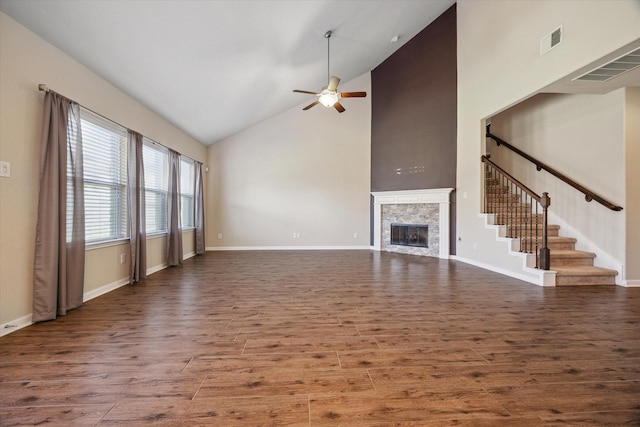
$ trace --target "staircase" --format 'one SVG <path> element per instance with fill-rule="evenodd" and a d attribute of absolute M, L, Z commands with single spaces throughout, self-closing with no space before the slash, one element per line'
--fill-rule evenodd
<path fill-rule="evenodd" d="M 537 267 L 540 261 L 536 255 L 541 244 L 543 222 L 541 213 L 532 213 L 532 203 L 523 203 L 522 193 L 513 192 L 513 186 L 504 185 L 502 181 L 494 178 L 494 174 L 488 173 L 485 177 L 485 213 L 493 214 L 493 224 L 500 225 L 502 237 L 517 239 L 516 245 L 520 251 L 532 254 L 536 261 L 532 262 L 532 266 Z M 560 225 L 547 224 L 547 245 L 550 250 L 550 270 L 556 272 L 556 286 L 607 285 L 615 285 L 616 271 L 594 266 L 595 254 L 576 250 L 576 238 L 560 236 Z"/>

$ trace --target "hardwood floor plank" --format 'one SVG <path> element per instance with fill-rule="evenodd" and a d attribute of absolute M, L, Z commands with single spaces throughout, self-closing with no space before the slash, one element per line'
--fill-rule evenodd
<path fill-rule="evenodd" d="M 472 380 L 461 375 L 458 370 L 443 369 L 436 365 L 434 366 L 423 366 L 400 368 L 379 368 L 369 369 L 368 372 L 376 389 L 385 392 L 396 390 L 404 390 L 414 388 L 425 388 L 429 390 L 470 390 L 474 389 L 479 390 L 483 388 Z"/>
<path fill-rule="evenodd" d="M 184 373 L 209 375 L 215 372 L 223 372 L 233 370 L 249 370 L 259 368 L 276 368 L 297 370 L 316 369 L 335 369 L 340 367 L 340 363 L 338 358 L 336 352 L 316 352 L 314 353 L 282 353 L 252 354 L 235 356 L 213 356 L 215 355 L 194 357 L 184 370 Z"/>
<path fill-rule="evenodd" d="M 622 343 L 616 342 L 591 342 L 582 341 L 575 342 L 570 345 L 540 345 L 485 347 L 476 349 L 479 355 L 492 363 L 511 363 L 521 360 L 526 360 L 531 362 L 535 362 L 559 360 L 580 360 L 591 359 L 595 360 L 604 359 L 633 358 L 635 359 L 640 358 L 640 346 L 636 347 L 633 343 L 626 342 Z"/>
<path fill-rule="evenodd" d="M 98 424 L 109 411 L 113 408 L 114 404 L 100 404 L 98 405 L 87 405 L 42 407 L 38 408 L 34 407 L 4 408 L 0 408 L 0 426 L 5 427 L 23 427 L 39 425 L 56 426 L 93 426 Z"/>
<path fill-rule="evenodd" d="M 638 398 L 640 394 L 640 381 L 629 381 L 607 382 L 600 382 L 539 384 L 522 387 L 503 387 L 487 389 L 491 394 L 502 403 L 509 412 L 515 415 L 536 414 L 542 417 L 567 413 L 587 413 L 601 411 L 631 411 L 638 410 Z"/>
<path fill-rule="evenodd" d="M 307 395 L 313 393 L 351 393 L 359 391 L 372 390 L 373 386 L 367 372 L 359 370 L 355 371 L 336 369 L 329 370 L 297 369 L 271 369 L 260 368 L 247 371 L 234 371 L 214 373 L 206 378 L 194 399 L 218 397 L 267 396 Z"/>
<path fill-rule="evenodd" d="M 171 397 L 178 400 L 192 399 L 203 379 L 176 375 L 157 378 L 138 378 L 134 376 L 110 378 L 60 379 L 52 381 L 10 382 L 0 382 L 0 408 L 11 407 L 53 406 L 60 405 L 90 405 L 110 403 L 128 399 L 138 399 L 148 397 Z"/>
<path fill-rule="evenodd" d="M 260 396 L 256 397 L 226 398 L 222 399 L 201 399 L 190 401 L 178 401 L 166 398 L 149 400 L 139 402 L 123 401 L 119 403 L 100 421 L 99 426 L 103 426 L 174 425 L 192 425 L 199 426 L 206 425 L 232 427 L 269 427 L 274 426 L 309 427 L 309 411 L 308 396 Z"/>
<path fill-rule="evenodd" d="M 354 393 L 338 395 L 324 395 L 320 396 L 312 395 L 310 400 L 311 412 L 311 425 L 361 426 L 380 425 L 380 423 L 397 423 L 418 422 L 427 419 L 431 421 L 438 420 L 491 418 L 497 421 L 510 415 L 498 401 L 484 390 L 443 392 L 435 392 L 422 389 L 405 388 L 405 390 L 388 393 L 372 392 Z"/>
<path fill-rule="evenodd" d="M 325 336 L 310 336 L 302 338 L 270 339 L 251 339 L 247 340 L 246 345 L 243 351 L 243 355 L 258 354 L 285 353 L 306 353 L 329 352 L 352 350 L 378 350 L 379 348 L 377 341 L 374 337 L 362 337 L 358 336 L 354 337 L 347 336 L 329 339 Z"/>
<path fill-rule="evenodd" d="M 19 362 L 0 362 L 0 382 L 29 382 L 55 380 L 62 378 L 112 378 L 120 376 L 131 376 L 133 371 L 146 378 L 150 378 L 177 375 L 185 369 L 190 359 L 171 361 L 160 359 L 126 359 L 122 360 L 105 358 L 104 360 L 97 360 L 77 362 L 71 361 L 43 361 L 35 364 L 31 361 Z"/>
<path fill-rule="evenodd" d="M 445 348 L 465 346 L 472 348 L 481 346 L 490 347 L 496 347 L 509 345 L 504 340 L 497 338 L 492 334 L 487 332 L 478 331 L 469 333 L 464 332 L 460 333 L 435 333 L 412 335 L 375 335 L 376 341 L 381 349 L 408 349 Z"/>
<path fill-rule="evenodd" d="M 483 358 L 467 347 L 460 346 L 456 348 L 438 349 L 385 350 L 371 351 L 342 351 L 338 352 L 341 364 L 344 369 L 362 368 L 397 367 L 420 366 L 430 366 L 436 364 L 464 365 L 465 364 L 482 365 L 487 363 Z"/>
<path fill-rule="evenodd" d="M 640 409 L 628 411 L 608 411 L 596 412 L 547 415 L 542 415 L 541 417 L 547 426 L 551 427 L 556 426 L 565 426 L 569 425 L 573 426 L 590 427 L 609 427 L 636 426 L 640 425 Z"/>
<path fill-rule="evenodd" d="M 536 382 L 542 384 L 565 383 L 593 382 L 604 381 L 640 381 L 640 359 L 607 359 L 605 360 L 580 360 L 534 363 L 527 363 L 524 369 L 534 378 Z"/>

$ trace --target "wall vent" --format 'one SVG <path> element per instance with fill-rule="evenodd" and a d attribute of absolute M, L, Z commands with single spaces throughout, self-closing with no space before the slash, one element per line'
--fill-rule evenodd
<path fill-rule="evenodd" d="M 640 67 L 640 48 L 638 48 L 625 54 L 610 62 L 590 71 L 575 78 L 572 80 L 595 81 L 605 82 L 634 69 Z"/>
<path fill-rule="evenodd" d="M 540 55 L 543 55 L 561 43 L 563 39 L 563 29 L 562 25 L 555 29 L 550 33 L 542 37 L 540 41 Z"/>

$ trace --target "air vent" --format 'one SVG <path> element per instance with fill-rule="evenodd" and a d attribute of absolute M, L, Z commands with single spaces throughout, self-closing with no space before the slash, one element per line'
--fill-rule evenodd
<path fill-rule="evenodd" d="M 540 43 L 540 55 L 543 55 L 561 43 L 563 38 L 563 27 L 559 26 L 554 30 L 550 33 L 541 38 Z"/>
<path fill-rule="evenodd" d="M 640 47 L 608 63 L 575 78 L 572 80 L 595 81 L 605 82 L 634 69 L 640 67 Z"/>

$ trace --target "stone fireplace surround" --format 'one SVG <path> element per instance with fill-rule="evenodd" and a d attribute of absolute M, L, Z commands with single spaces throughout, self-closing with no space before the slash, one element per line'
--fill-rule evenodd
<path fill-rule="evenodd" d="M 373 222 L 374 234 L 373 249 L 380 251 L 385 250 L 389 250 L 389 243 L 384 240 L 388 235 L 383 228 L 383 205 L 413 205 L 432 204 L 437 206 L 438 213 L 436 216 L 438 224 L 430 224 L 429 234 L 433 231 L 437 230 L 437 236 L 434 236 L 438 249 L 437 253 L 419 252 L 409 252 L 417 255 L 430 256 L 436 256 L 443 259 L 448 259 L 450 251 L 450 194 L 454 188 L 439 188 L 437 189 L 428 189 L 393 191 L 373 192 L 371 193 L 374 198 L 374 215 Z M 416 223 L 424 222 L 424 219 L 416 219 Z M 428 244 L 432 244 L 431 236 Z"/>

